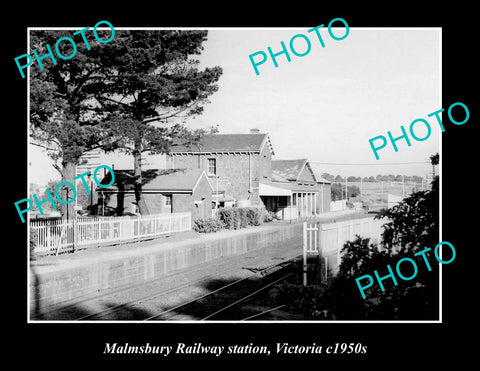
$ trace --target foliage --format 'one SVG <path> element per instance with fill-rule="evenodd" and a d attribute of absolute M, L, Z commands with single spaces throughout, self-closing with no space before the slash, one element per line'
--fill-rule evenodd
<path fill-rule="evenodd" d="M 246 226 L 250 224 L 248 221 L 247 216 L 248 215 L 247 208 L 238 208 L 239 213 L 240 225 L 239 227 L 242 228 L 248 227 Z"/>
<path fill-rule="evenodd" d="M 264 219 L 263 217 L 264 222 L 270 222 L 274 220 L 278 220 L 278 218 L 275 212 L 267 210 L 264 215 Z"/>
<path fill-rule="evenodd" d="M 343 184 L 335 183 L 331 185 L 331 197 L 332 201 L 335 201 L 344 199 L 345 195 L 345 187 Z M 352 185 L 354 186 L 348 186 L 347 188 L 348 198 L 356 197 L 360 194 L 360 190 L 358 186 Z"/>
<path fill-rule="evenodd" d="M 347 179 L 348 182 L 361 182 L 359 181 L 368 182 L 372 182 L 393 181 L 402 182 L 400 181 L 420 183 L 424 180 L 423 178 L 415 175 L 412 176 L 396 174 L 398 175 L 383 175 L 379 174 L 375 176 L 377 177 L 371 176 L 365 176 L 362 178 L 359 176 L 348 176 Z M 336 175 L 337 176 L 327 173 L 321 173 L 321 177 L 333 183 L 336 182 L 340 183 L 345 182 L 344 176 Z M 430 156 L 431 160 L 435 156 Z"/>
<path fill-rule="evenodd" d="M 56 167 L 62 175 L 62 181 L 72 182 L 75 175 L 75 167 L 78 163 L 81 156 L 90 150 L 110 145 L 111 133 L 107 132 L 100 124 L 105 117 L 103 113 L 92 108 L 96 94 L 101 94 L 102 90 L 92 89 L 101 78 L 112 73 L 112 67 L 105 59 L 109 52 L 109 45 L 104 45 L 96 40 L 89 41 L 90 50 L 83 42 L 77 43 L 77 47 L 75 57 L 67 60 L 60 60 L 54 65 L 50 58 L 46 58 L 42 62 L 44 69 L 30 68 L 30 129 L 31 143 L 45 149 L 47 153 L 56 163 Z M 45 45 L 53 45 L 62 37 L 72 37 L 71 32 L 60 30 L 51 31 L 39 30 L 30 31 L 31 50 L 36 49 L 39 55 L 44 55 L 48 52 Z M 73 216 L 74 203 L 60 205 L 60 210 L 63 215 L 67 215 L 67 208 Z M 60 52 L 68 56 L 72 50 L 65 50 L 72 47 L 66 43 L 60 46 Z M 103 31 L 99 31 L 101 37 Z"/>
<path fill-rule="evenodd" d="M 221 229 L 225 228 L 230 229 L 236 229 L 245 228 L 248 226 L 257 226 L 261 224 L 263 216 L 262 208 L 250 207 L 245 207 L 241 208 L 235 207 L 228 207 L 226 208 L 222 208 L 217 211 L 217 216 L 209 218 L 200 218 L 195 220 L 193 228 L 196 232 L 205 233 L 216 232 Z"/>
<path fill-rule="evenodd" d="M 438 265 L 432 264 L 432 271 L 422 268 L 424 264 L 421 258 L 417 258 L 418 273 L 411 281 L 404 281 L 397 277 L 398 284 L 394 285 L 391 279 L 386 279 L 383 283 L 386 291 L 382 291 L 377 282 L 365 291 L 366 299 L 362 299 L 354 279 L 366 274 L 373 275 L 373 271 L 377 270 L 380 276 L 388 275 L 387 264 L 395 271 L 396 262 L 403 258 L 416 258 L 405 250 L 396 251 L 388 249 L 380 249 L 375 245 L 369 244 L 369 240 L 357 237 L 357 239 L 347 243 L 342 251 L 343 257 L 339 272 L 329 283 L 325 300 L 331 306 L 326 310 L 336 313 L 337 318 L 349 319 L 433 319 L 436 315 L 438 300 Z M 403 270 L 404 274 L 408 276 L 414 271 L 407 273 Z"/>
<path fill-rule="evenodd" d="M 221 67 L 198 69 L 199 63 L 193 56 L 200 54 L 203 49 L 202 44 L 207 38 L 207 31 L 199 30 L 127 31 L 123 30 L 116 33 L 116 41 L 111 47 L 110 62 L 116 73 L 96 82 L 101 94 L 94 96 L 110 114 L 104 125 L 106 130 L 112 132 L 116 140 L 111 149 L 118 149 L 134 157 L 134 188 L 136 200 L 141 214 L 149 213 L 143 200 L 142 189 L 142 154 L 162 154 L 168 152 L 175 139 L 187 142 L 197 142 L 207 131 L 200 129 L 192 132 L 181 124 L 187 118 L 202 113 L 204 104 L 208 102 L 208 97 L 218 90 L 217 82 L 222 73 Z"/>
<path fill-rule="evenodd" d="M 104 62 L 105 53 L 108 53 L 108 46 L 100 43 L 95 39 L 89 42 L 91 49 L 88 51 L 84 43 L 77 43 L 77 49 L 75 57 L 67 60 L 58 60 L 55 66 L 48 58 L 43 61 L 44 69 L 30 68 L 31 79 L 30 84 L 30 113 L 31 135 L 35 143 L 45 148 L 52 159 L 76 163 L 82 154 L 91 149 L 97 148 L 102 140 L 108 135 L 98 125 L 103 117 L 100 113 L 92 111 L 88 103 L 94 100 L 94 95 L 100 91 L 93 92 L 90 87 L 107 74 L 111 74 L 111 66 Z M 36 30 L 31 32 L 31 47 L 39 52 L 39 55 L 46 54 L 45 44 L 53 45 L 61 37 L 70 37 L 71 33 L 67 31 L 44 31 Z"/>
<path fill-rule="evenodd" d="M 336 319 L 334 313 L 326 309 L 324 294 L 326 290 L 326 286 L 322 285 L 312 285 L 306 286 L 296 283 L 283 282 L 274 286 L 268 293 L 267 299 L 271 306 L 276 306 L 286 304 L 288 309 L 294 311 L 303 313 L 305 319 L 319 320 L 332 319 Z"/>
<path fill-rule="evenodd" d="M 91 149 L 100 148 L 106 151 L 121 150 L 134 156 L 135 174 L 135 192 L 141 213 L 148 211 L 141 199 L 141 169 L 142 153 L 167 153 L 175 138 L 190 140 L 197 138 L 203 131 L 192 133 L 179 122 L 172 122 L 179 118 L 184 119 L 201 113 L 208 97 L 218 89 L 216 82 L 222 74 L 221 67 L 198 69 L 199 61 L 192 57 L 200 54 L 207 36 L 207 30 L 165 30 L 161 31 L 117 30 L 114 39 L 105 46 L 94 39 L 90 43 L 91 49 L 87 50 L 85 43 L 77 43 L 76 57 L 66 60 L 59 60 L 56 66 L 44 59 L 45 70 L 41 71 L 37 68 L 31 69 L 31 107 L 30 111 L 31 133 L 34 144 L 44 147 L 51 158 L 62 163 L 62 180 L 72 182 L 80 157 Z M 45 44 L 53 45 L 61 37 L 70 37 L 72 33 L 65 31 L 32 31 L 31 44 L 41 55 L 46 54 Z M 71 50 L 64 50 L 68 45 L 60 51 L 68 56 Z"/>
<path fill-rule="evenodd" d="M 224 228 L 226 226 L 225 225 L 219 218 L 215 217 L 212 217 L 208 218 L 199 218 L 194 221 L 193 230 L 200 233 L 207 233 L 216 232 Z"/>
<path fill-rule="evenodd" d="M 391 249 L 395 246 L 400 248 L 410 254 L 413 254 L 427 247 L 433 247 L 438 243 L 439 229 L 438 221 L 439 209 L 439 193 L 438 176 L 432 183 L 432 191 L 421 191 L 413 193 L 397 205 L 389 209 L 384 210 L 376 217 L 387 219 L 382 236 L 384 246 Z"/>
<path fill-rule="evenodd" d="M 217 210 L 217 214 L 220 219 L 221 220 L 222 220 L 225 225 L 225 228 L 229 229 L 233 229 L 234 227 L 234 219 L 235 217 L 234 212 L 234 208 L 230 207 L 225 207 L 227 208 L 222 208 Z"/>
<path fill-rule="evenodd" d="M 431 272 L 427 269 L 421 256 L 414 257 L 414 253 L 429 248 L 433 249 L 438 242 L 438 219 L 439 195 L 437 178 L 432 184 L 432 190 L 413 193 L 396 206 L 381 213 L 378 217 L 387 219 L 382 237 L 382 243 L 378 245 L 370 243 L 370 239 L 358 236 L 352 241 L 347 241 L 341 251 L 342 259 L 337 275 L 323 283 L 305 288 L 299 285 L 276 285 L 269 295 L 276 300 L 286 300 L 293 309 L 304 313 L 306 318 L 315 318 L 349 320 L 421 320 L 436 319 L 438 315 L 438 265 L 431 261 Z M 382 291 L 376 280 L 372 286 L 365 290 L 366 299 L 362 298 L 355 280 L 364 275 L 374 276 L 374 270 L 382 277 L 388 274 L 387 264 L 394 271 L 398 284 L 394 285 L 392 278 L 387 278 L 383 282 L 386 291 Z M 412 280 L 405 281 L 399 278 L 396 272 L 396 263 L 403 258 L 410 258 L 416 262 L 418 269 L 416 276 Z M 413 275 L 413 269 L 402 264 L 402 273 L 407 277 Z"/>
<path fill-rule="evenodd" d="M 246 214 L 248 225 L 255 226 L 259 226 L 263 221 L 263 208 L 249 207 L 247 209 L 246 207 L 247 216 Z"/>
<path fill-rule="evenodd" d="M 244 221 L 242 221 L 242 213 L 241 208 L 236 207 L 234 208 L 233 209 L 233 219 L 234 217 L 233 228 L 236 229 L 240 229 L 243 223 L 245 225 Z"/>
<path fill-rule="evenodd" d="M 30 238 L 29 242 L 30 256 L 30 260 L 34 260 L 36 259 L 36 255 L 35 250 L 37 244 L 38 232 L 35 230 L 31 228 L 30 229 Z"/>
<path fill-rule="evenodd" d="M 340 184 L 336 183 L 335 183 L 331 185 L 331 200 L 334 201 L 340 200 L 344 198 L 344 186 Z"/>
<path fill-rule="evenodd" d="M 222 208 L 217 211 L 218 218 L 224 223 L 226 229 L 237 229 L 244 228 L 248 226 L 257 226 L 261 224 L 263 220 L 263 209 L 254 207 L 225 207 L 227 208 Z"/>

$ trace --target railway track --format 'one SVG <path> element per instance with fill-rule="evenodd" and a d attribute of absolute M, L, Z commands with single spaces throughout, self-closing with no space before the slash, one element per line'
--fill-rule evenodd
<path fill-rule="evenodd" d="M 39 320 L 47 318 L 55 314 L 60 314 L 64 312 L 67 312 L 85 304 L 91 302 L 98 300 L 102 300 L 115 294 L 129 291 L 133 291 L 150 286 L 154 286 L 157 282 L 173 279 L 180 276 L 186 272 L 182 270 L 166 276 L 161 276 L 147 282 L 140 282 L 135 284 L 122 286 L 112 290 L 108 290 L 102 293 L 95 295 L 85 295 L 74 299 L 53 304 L 42 308 L 39 314 L 31 316 L 31 320 Z M 189 270 L 190 275 L 196 272 L 201 272 L 205 267 L 201 266 Z M 175 286 L 174 289 L 178 289 L 184 286 Z M 201 280 L 197 280 L 189 283 L 199 282 Z M 135 302 L 135 299 L 130 302 Z M 80 317 L 73 319 L 79 319 Z"/>
<path fill-rule="evenodd" d="M 245 320 L 258 319 L 263 313 L 241 313 L 238 308 L 240 303 L 244 303 L 263 291 L 291 276 L 292 272 L 284 273 L 297 257 L 285 257 L 281 263 L 272 264 L 264 268 L 245 268 L 245 261 L 252 258 L 246 255 L 243 260 L 237 261 L 219 260 L 214 266 L 210 265 L 207 270 L 215 273 L 205 274 L 206 266 L 188 270 L 188 279 L 183 279 L 186 272 L 181 271 L 166 277 L 161 277 L 149 282 L 132 285 L 94 296 L 80 299 L 60 306 L 56 305 L 42 312 L 36 319 L 62 319 L 79 321 L 124 320 L 144 321 L 203 320 Z M 99 303 L 114 302 L 115 295 L 122 295 L 133 299 L 110 305 L 106 308 L 98 310 Z M 204 288 L 214 282 L 215 288 Z M 86 307 L 90 310 L 81 311 L 78 307 Z M 269 312 L 279 308 L 270 308 L 265 312 Z M 232 276 L 232 272 L 237 272 L 237 276 Z M 176 281 L 169 286 L 168 281 Z M 146 305 L 150 310 L 142 310 Z M 175 303 L 171 304 L 173 296 Z"/>
<path fill-rule="evenodd" d="M 284 272 L 288 269 L 291 262 L 287 262 L 286 266 L 279 267 L 279 265 L 262 270 L 250 276 L 227 283 L 212 291 L 181 304 L 170 308 L 150 317 L 146 318 L 145 321 L 159 320 L 183 320 L 187 318 L 193 317 L 200 321 L 213 320 L 226 320 L 233 321 L 254 319 L 267 313 L 283 308 L 286 304 L 251 314 L 250 309 L 248 312 L 239 305 L 246 302 L 264 291 L 294 275 L 294 272 Z M 267 269 L 278 268 L 276 271 L 265 273 Z M 257 273 L 264 274 L 264 277 L 259 277 Z"/>

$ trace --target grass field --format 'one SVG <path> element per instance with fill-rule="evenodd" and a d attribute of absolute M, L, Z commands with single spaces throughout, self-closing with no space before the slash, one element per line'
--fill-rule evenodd
<path fill-rule="evenodd" d="M 349 182 L 348 186 L 355 185 L 362 191 L 360 195 L 349 201 L 356 202 L 360 201 L 371 208 L 383 207 L 387 205 L 388 198 L 388 194 L 399 196 L 407 196 L 413 192 L 422 190 L 422 184 L 410 182 L 402 186 L 402 182 Z M 423 189 L 426 189 L 425 182 Z"/>

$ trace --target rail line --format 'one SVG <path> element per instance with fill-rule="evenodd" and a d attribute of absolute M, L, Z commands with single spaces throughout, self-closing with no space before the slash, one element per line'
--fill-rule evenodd
<path fill-rule="evenodd" d="M 194 286 L 195 284 L 218 278 L 225 274 L 231 272 L 232 268 L 229 268 L 200 278 L 194 281 L 190 281 L 187 283 L 167 290 L 156 292 L 116 306 L 108 308 L 102 311 L 83 316 L 75 319 L 79 321 L 95 319 L 99 319 L 107 315 L 112 314 L 119 310 L 131 308 L 148 301 L 153 301 L 159 298 L 176 292 L 180 292 L 184 289 Z M 225 292 L 228 288 L 232 288 L 243 282 L 257 278 L 262 279 L 291 265 L 295 258 L 280 263 L 274 264 L 262 269 L 258 270 L 246 277 L 241 278 L 225 285 L 217 289 L 175 306 L 152 316 L 143 319 L 143 321 L 151 321 L 160 318 L 181 308 L 187 307 L 205 298 L 212 297 L 221 292 Z M 264 290 L 292 275 L 292 272 L 274 281 L 262 286 L 254 291 L 249 293 L 241 298 L 218 309 L 201 319 L 206 320 L 211 318 L 254 296 Z M 166 320 L 172 320 L 173 316 Z"/>
<path fill-rule="evenodd" d="M 166 279 L 171 279 L 186 273 L 183 269 L 181 270 L 165 276 L 160 276 L 152 280 L 140 282 L 135 284 L 124 285 L 112 290 L 108 290 L 103 293 L 97 295 L 87 294 L 81 297 L 78 297 L 73 300 L 68 300 L 49 305 L 44 308 L 42 308 L 41 313 L 31 317 L 32 320 L 41 319 L 49 314 L 67 311 L 79 305 L 104 298 L 117 293 L 128 291 L 155 284 L 155 283 Z M 207 268 L 202 264 L 202 265 L 194 269 L 187 271 L 190 273 L 196 273 Z M 219 262 L 216 266 L 224 265 Z M 187 284 L 195 283 L 195 281 L 191 281 Z M 182 285 L 182 288 L 189 285 Z M 232 270 L 232 267 L 228 268 Z"/>
<path fill-rule="evenodd" d="M 263 280 L 291 265 L 299 256 L 295 256 L 285 257 L 283 262 L 270 265 L 264 268 L 246 268 L 244 261 L 239 262 L 233 261 L 233 264 L 225 264 L 225 261 L 220 261 L 214 265 L 214 273 L 202 276 L 197 279 L 186 282 L 166 290 L 158 290 L 126 302 L 92 313 L 75 316 L 74 321 L 99 320 L 110 314 L 114 314 L 119 311 L 136 307 L 144 303 L 153 302 L 162 297 L 177 293 L 182 294 L 185 289 L 196 289 L 195 285 L 206 281 L 218 279 L 229 273 L 243 269 L 248 269 L 253 273 L 222 286 L 212 291 L 180 304 L 144 319 L 130 319 L 135 320 L 152 321 L 161 318 L 161 320 L 174 320 L 176 315 L 181 317 L 181 313 L 172 314 L 173 312 L 197 305 L 203 307 L 199 303 L 204 299 L 211 298 L 216 303 L 209 313 L 205 313 L 205 307 L 192 317 L 198 318 L 202 321 L 213 319 L 227 311 L 231 314 L 231 309 L 240 303 L 248 300 L 262 291 L 289 277 L 292 272 L 259 287 L 258 282 Z M 41 318 L 48 314 L 65 312 L 81 304 L 85 304 L 91 301 L 100 300 L 111 295 L 154 285 L 158 281 L 169 279 L 184 274 L 184 270 L 149 281 L 123 287 L 98 295 L 92 296 L 71 302 L 67 305 L 59 308 L 59 302 L 49 311 L 40 313 L 36 318 Z M 224 293 L 234 288 L 233 296 L 234 300 L 224 304 L 216 299 L 220 293 Z M 254 292 L 251 287 L 247 290 L 238 286 L 257 277 Z M 247 320 L 281 308 L 277 307 L 270 310 L 252 315 L 249 313 L 248 318 L 243 319 L 244 315 L 240 315 L 240 320 Z M 201 266 L 193 270 L 188 271 L 188 273 L 195 273 L 212 267 Z M 227 265 L 227 269 L 219 270 L 215 269 Z M 235 319 L 239 317 L 239 313 L 235 313 Z"/>
<path fill-rule="evenodd" d="M 158 298 L 180 290 L 188 287 L 192 285 L 206 281 L 215 277 L 219 274 L 224 274 L 229 272 L 232 269 L 230 268 L 219 273 L 212 274 L 201 278 L 197 280 L 187 282 L 187 283 L 165 291 L 157 292 L 153 294 L 146 295 L 140 298 L 108 308 L 108 309 L 77 318 L 76 320 L 86 320 L 94 318 L 98 318 L 103 316 L 107 314 L 111 314 L 120 309 L 130 308 L 148 300 L 153 300 Z"/>
<path fill-rule="evenodd" d="M 185 309 L 193 306 L 195 308 L 191 312 L 197 316 L 204 311 L 209 314 L 203 313 L 200 321 L 210 320 L 222 313 L 226 312 L 239 304 L 249 300 L 259 293 L 284 280 L 293 275 L 294 273 L 287 273 L 269 283 L 262 285 L 253 291 L 242 289 L 238 289 L 239 284 L 249 281 L 259 273 L 262 275 L 266 270 L 273 268 L 269 267 L 254 274 L 253 274 L 222 286 L 217 289 L 181 304 L 168 309 L 145 319 L 145 321 L 151 321 L 161 318 L 170 321 L 179 316 L 175 313 L 168 318 L 165 316 L 171 313 L 179 311 L 179 309 Z M 272 311 L 280 309 L 286 304 L 245 317 L 241 310 L 235 310 L 227 315 L 228 320 L 237 320 L 240 314 L 239 320 L 246 320 L 263 315 Z M 225 293 L 227 289 L 231 290 L 235 287 L 235 292 L 234 296 L 238 297 L 238 291 L 248 291 L 248 293 L 242 293 L 241 299 L 235 299 L 232 303 L 227 297 L 227 300 L 214 300 L 219 293 Z M 208 298 L 213 299 L 213 310 L 211 307 L 212 305 L 201 304 L 202 300 Z M 280 264 L 281 265 L 290 265 L 292 260 L 288 261 Z M 274 273 L 267 273 L 264 278 L 268 277 Z M 279 271 L 284 269 L 286 267 L 281 267 Z M 228 304 L 222 301 L 229 301 Z M 200 308 L 205 305 L 207 308 Z M 278 264 L 273 267 L 278 267 Z"/>

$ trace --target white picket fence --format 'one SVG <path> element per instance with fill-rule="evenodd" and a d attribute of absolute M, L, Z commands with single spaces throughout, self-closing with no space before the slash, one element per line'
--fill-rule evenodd
<path fill-rule="evenodd" d="M 76 249 L 92 245 L 110 244 L 125 241 L 143 239 L 176 232 L 190 231 L 192 227 L 190 212 L 181 213 L 163 214 L 143 216 L 105 217 L 86 217 L 68 221 L 62 220 L 30 220 L 30 232 L 35 244 L 34 252 L 41 254 L 55 254 L 74 251 Z"/>
<path fill-rule="evenodd" d="M 386 221 L 381 219 L 379 220 L 372 217 L 341 221 L 330 223 L 310 223 L 304 222 L 303 237 L 304 263 L 304 270 L 306 270 L 306 260 L 307 254 L 320 254 L 324 260 L 325 272 L 324 278 L 327 278 L 329 274 L 336 275 L 341 261 L 341 251 L 345 242 L 354 240 L 356 235 L 360 235 L 363 238 L 370 238 L 370 243 L 378 243 L 381 241 L 382 227 Z M 306 279 L 304 274 L 304 285 Z"/>

